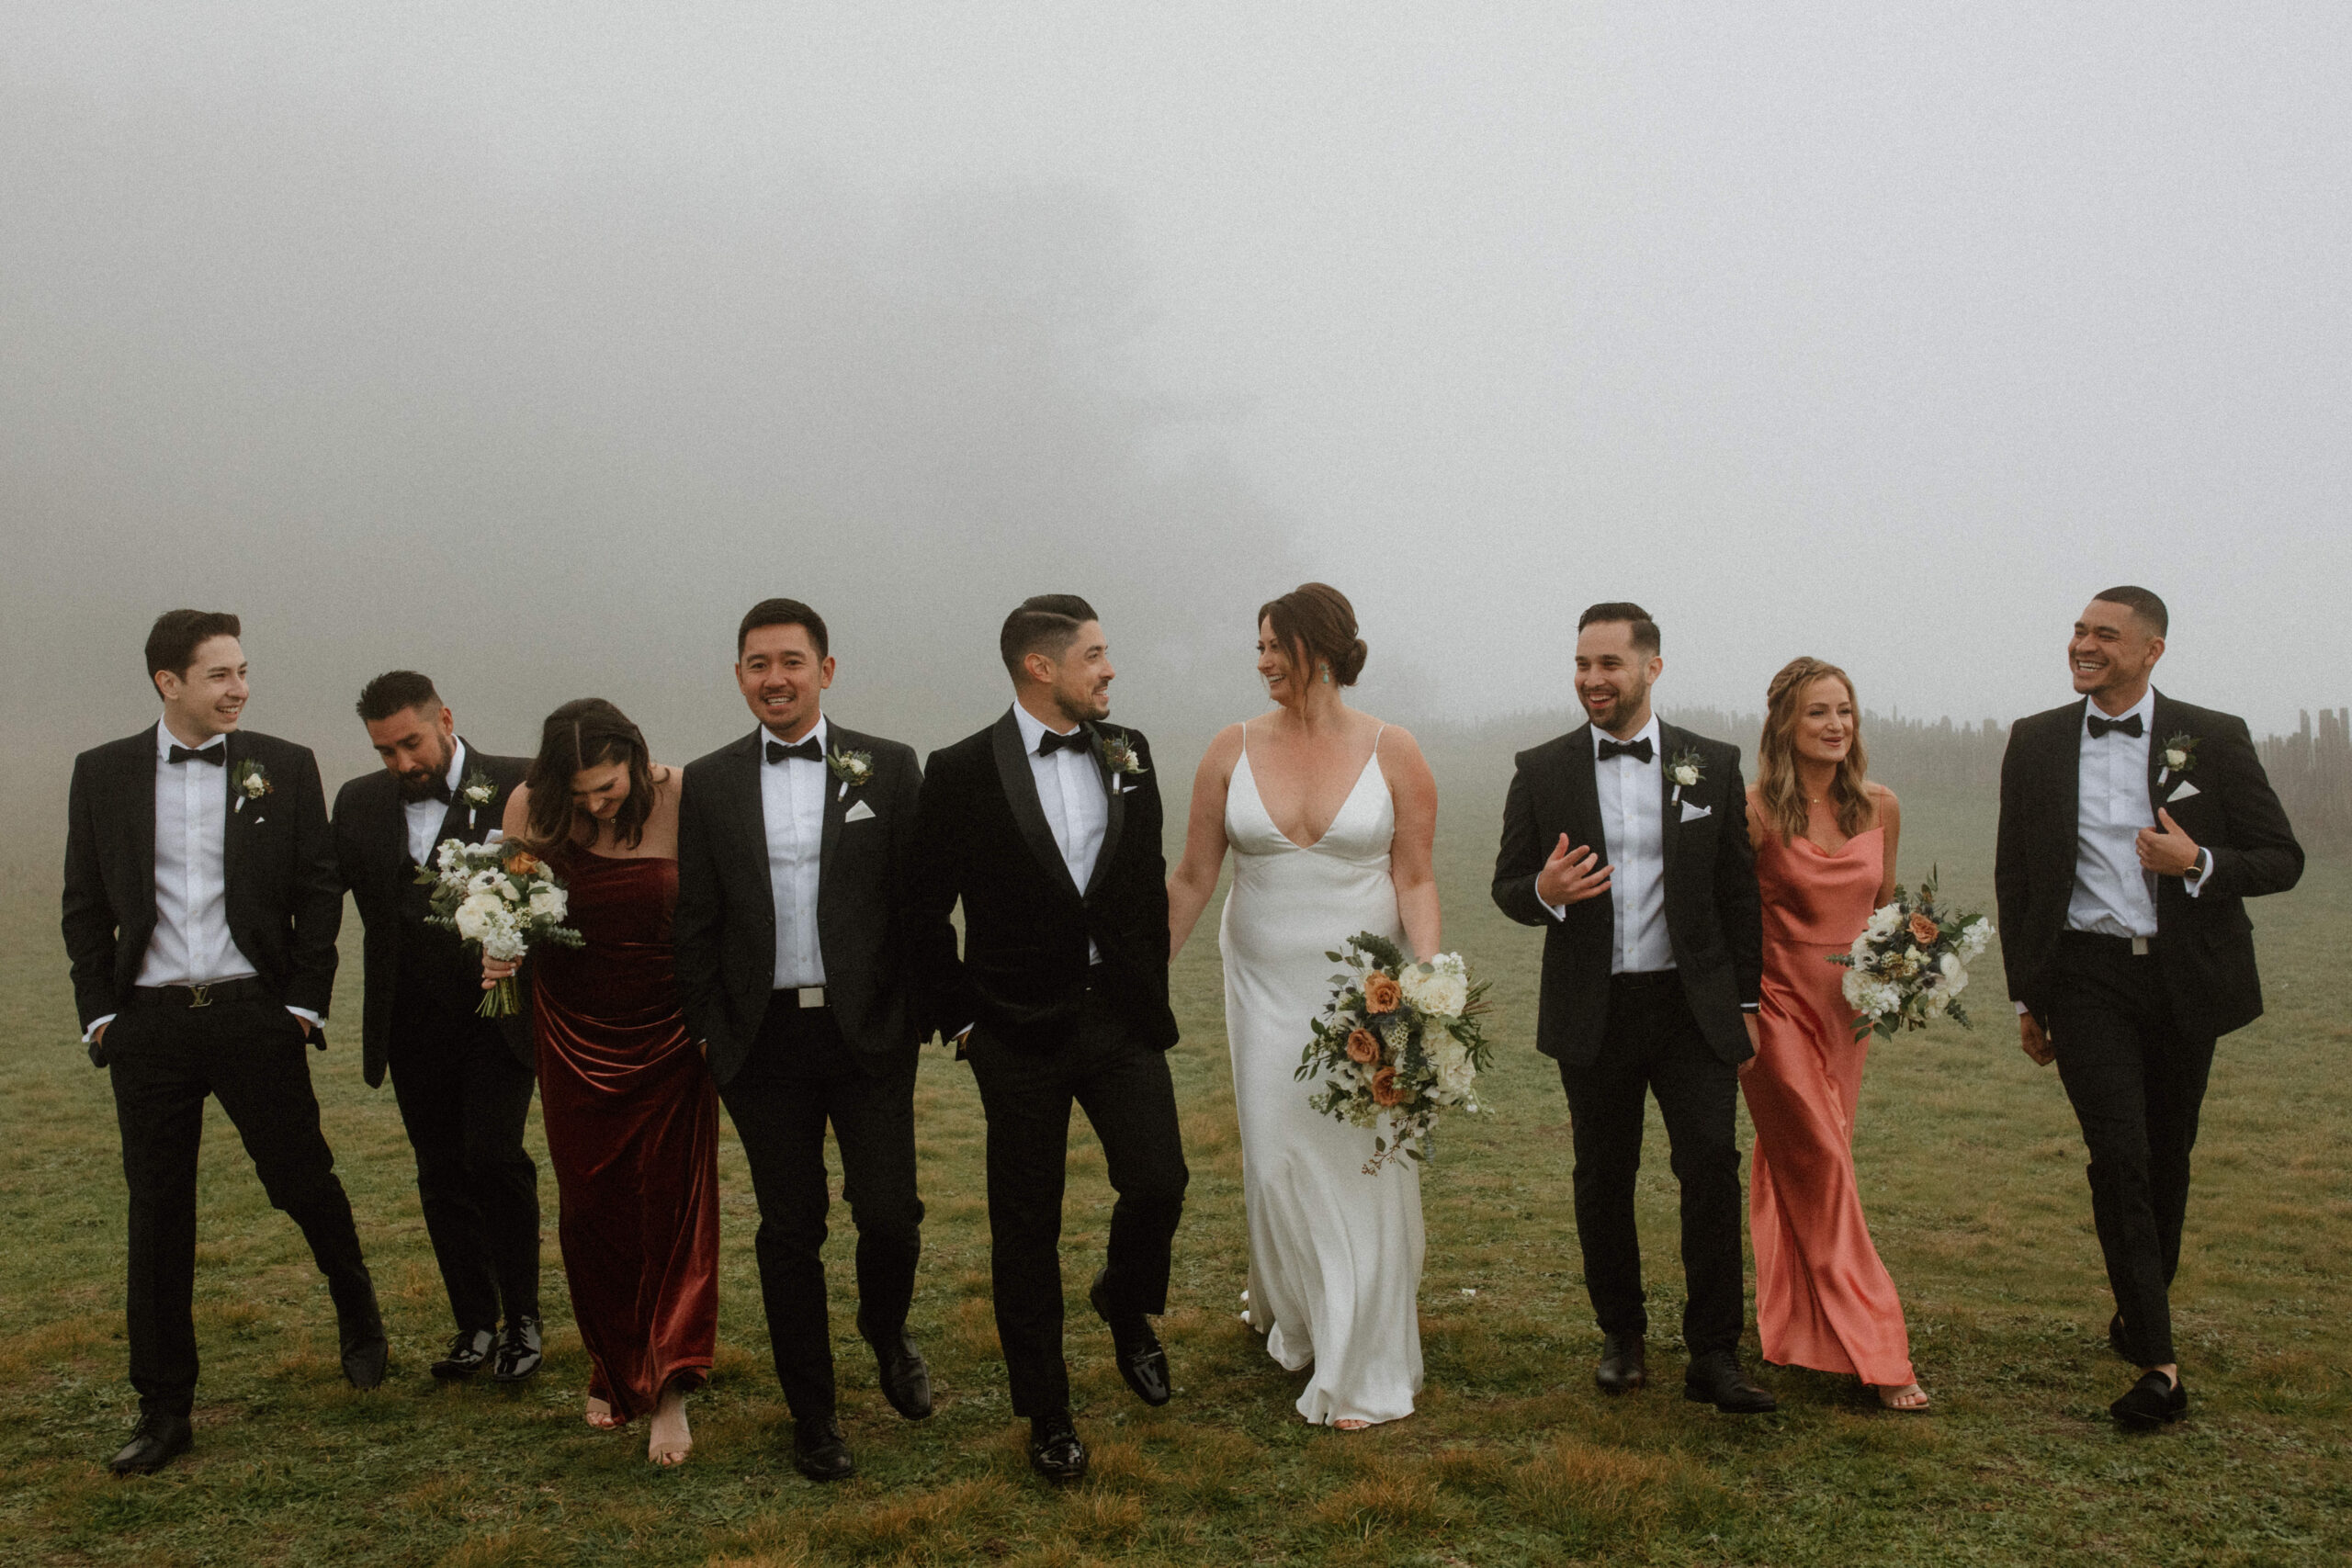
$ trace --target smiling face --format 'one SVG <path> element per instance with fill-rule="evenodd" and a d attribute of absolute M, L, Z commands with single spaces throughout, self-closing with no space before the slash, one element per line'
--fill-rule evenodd
<path fill-rule="evenodd" d="M 1295 649 L 1283 644 L 1275 635 L 1269 618 L 1261 620 L 1256 646 L 1256 668 L 1272 699 L 1279 705 L 1291 705 L 1303 701 L 1312 674 L 1302 671 Z"/>
<path fill-rule="evenodd" d="M 1649 721 L 1649 689 L 1662 670 L 1662 659 L 1634 643 L 1631 621 L 1594 621 L 1578 634 L 1576 655 L 1577 695 L 1591 721 L 1598 728 L 1623 740 L 1636 733 Z"/>
<path fill-rule="evenodd" d="M 746 634 L 734 669 L 740 690 L 755 720 L 783 741 L 797 742 L 813 728 L 820 714 L 820 694 L 831 684 L 836 664 L 831 656 L 819 656 L 808 628 L 798 623 L 756 626 Z"/>
<path fill-rule="evenodd" d="M 2106 713 L 2124 713 L 2138 703 L 2165 649 L 2165 639 L 2130 606 L 2104 600 L 2093 600 L 2079 617 L 2066 647 L 2074 691 L 2091 697 Z"/>
<path fill-rule="evenodd" d="M 572 776 L 571 793 L 574 809 L 603 822 L 614 819 L 629 795 L 630 784 L 628 765 L 624 760 L 596 764 L 578 771 Z"/>
<path fill-rule="evenodd" d="M 1791 738 L 1795 753 L 1802 760 L 1828 764 L 1842 761 L 1851 752 L 1857 720 L 1852 695 L 1844 680 L 1826 674 L 1808 682 L 1801 699 Z"/>
<path fill-rule="evenodd" d="M 1083 622 L 1058 658 L 1036 650 L 1023 656 L 1023 667 L 1030 679 L 1045 685 L 1047 703 L 1071 725 L 1105 719 L 1110 710 L 1108 689 L 1116 675 L 1109 658 L 1105 633 L 1098 621 Z"/>
<path fill-rule="evenodd" d="M 198 744 L 237 729 L 248 696 L 247 664 L 237 637 L 224 635 L 209 638 L 198 645 L 187 668 L 182 671 L 156 671 L 153 678 L 163 701 L 166 725 L 184 743 Z"/>
<path fill-rule="evenodd" d="M 385 718 L 365 721 L 370 742 L 398 782 L 398 792 L 404 800 L 421 800 L 432 793 L 435 783 L 445 778 L 455 752 L 454 719 L 450 709 L 436 703 L 403 709 Z"/>

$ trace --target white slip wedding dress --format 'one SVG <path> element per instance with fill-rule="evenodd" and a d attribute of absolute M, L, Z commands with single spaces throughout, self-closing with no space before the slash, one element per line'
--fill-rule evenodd
<path fill-rule="evenodd" d="M 1307 1104 L 1319 1084 L 1294 1079 L 1315 1018 L 1329 1000 L 1335 966 L 1326 955 L 1363 931 L 1405 944 L 1389 863 L 1395 808 L 1374 750 L 1327 832 L 1310 847 L 1295 844 L 1275 826 L 1258 791 L 1249 761 L 1247 728 L 1228 791 L 1225 825 L 1236 868 L 1219 929 L 1250 1243 L 1246 1321 L 1266 1336 L 1268 1352 L 1287 1370 L 1315 1369 L 1295 1407 L 1311 1423 L 1389 1421 L 1409 1414 L 1424 1378 L 1416 1303 L 1426 1247 L 1416 1165 L 1393 1159 L 1375 1175 L 1363 1174 L 1375 1134 L 1321 1115 Z"/>

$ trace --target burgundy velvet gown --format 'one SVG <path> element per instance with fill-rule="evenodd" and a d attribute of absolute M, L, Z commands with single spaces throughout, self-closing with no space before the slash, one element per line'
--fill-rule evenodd
<path fill-rule="evenodd" d="M 544 947 L 534 953 L 534 1029 L 546 1134 L 560 1191 L 560 1239 L 574 1315 L 593 1368 L 589 1391 L 624 1418 L 650 1413 L 665 1386 L 697 1387 L 707 1379 L 716 1340 L 718 1229 L 716 1089 L 683 1022 L 673 968 L 672 925 L 676 892 L 674 859 L 603 857 L 574 847 L 551 859 L 568 891 L 568 920 L 585 939 L 582 948 Z"/>

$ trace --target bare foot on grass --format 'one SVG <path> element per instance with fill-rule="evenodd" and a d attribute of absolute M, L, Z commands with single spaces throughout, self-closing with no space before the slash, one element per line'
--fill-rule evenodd
<path fill-rule="evenodd" d="M 1929 1397 L 1916 1382 L 1896 1387 L 1893 1385 L 1875 1385 L 1875 1391 L 1882 1404 L 1888 1409 L 1901 1411 L 1924 1411 L 1930 1406 Z"/>
<path fill-rule="evenodd" d="M 1333 1421 L 1331 1424 L 1335 1430 L 1353 1432 L 1366 1429 L 1373 1423 L 1358 1418 L 1341 1418 Z"/>
<path fill-rule="evenodd" d="M 692 1438 L 685 1411 L 685 1397 L 683 1392 L 672 1387 L 663 1391 L 650 1422 L 648 1456 L 650 1462 L 666 1467 L 682 1464 L 691 1451 Z"/>
<path fill-rule="evenodd" d="M 607 1401 L 592 1395 L 585 1402 L 584 1419 L 589 1426 L 599 1430 L 615 1430 L 625 1425 L 624 1419 L 615 1416 Z"/>

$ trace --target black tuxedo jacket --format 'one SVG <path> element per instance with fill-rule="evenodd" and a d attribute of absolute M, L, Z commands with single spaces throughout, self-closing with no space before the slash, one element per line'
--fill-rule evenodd
<path fill-rule="evenodd" d="M 348 782 L 339 790 L 333 814 L 335 857 L 341 884 L 350 891 L 363 921 L 363 1073 L 370 1088 L 383 1082 L 404 943 L 413 941 L 458 944 L 455 933 L 417 924 L 411 907 L 417 867 L 409 856 L 406 816 L 394 774 L 380 768 Z M 528 760 L 484 753 L 466 745 L 466 777 L 479 768 L 496 784 L 496 794 L 488 803 L 473 804 L 458 792 L 447 810 L 435 843 L 453 838 L 478 844 L 501 824 L 507 798 L 527 772 Z M 451 1007 L 471 1012 L 481 999 L 477 982 L 440 1000 Z M 532 1065 L 527 1052 L 519 1052 L 526 1067 Z"/>
<path fill-rule="evenodd" d="M 1665 911 L 1673 955 L 1691 1012 L 1716 1055 L 1735 1064 L 1753 1054 L 1742 1016 L 1743 1005 L 1758 1001 L 1762 966 L 1760 899 L 1746 822 L 1746 801 L 1737 748 L 1661 723 L 1658 733 Z M 1589 724 L 1518 755 L 1507 801 L 1492 891 L 1496 904 L 1515 921 L 1546 929 L 1539 999 L 1538 1050 L 1571 1065 L 1590 1065 L 1600 1054 L 1607 1022 L 1614 936 L 1613 898 L 1604 894 L 1567 907 L 1565 919 L 1555 919 L 1535 894 L 1536 877 L 1564 831 L 1575 846 L 1592 846 L 1601 865 L 1611 862 L 1598 800 L 1592 731 Z M 1665 763 L 1687 750 L 1701 758 L 1701 783 L 1681 790 L 1679 803 Z"/>
<path fill-rule="evenodd" d="M 224 873 L 227 923 L 234 942 L 279 1000 L 326 1018 L 331 1001 L 343 901 L 319 771 L 310 750 L 255 731 L 231 731 L 220 784 L 224 798 Z M 71 785 L 62 922 L 81 1024 L 119 1011 L 134 984 L 157 920 L 154 878 L 155 729 L 152 727 L 77 756 Z M 236 810 L 231 783 L 240 764 L 259 761 L 273 791 Z"/>
<path fill-rule="evenodd" d="M 1102 954 L 1102 983 L 1138 1040 L 1157 1050 L 1171 1047 L 1180 1036 L 1168 997 L 1169 937 L 1161 802 L 1148 744 L 1138 732 L 1109 724 L 1086 726 L 1109 794 L 1106 832 L 1087 888 L 1077 887 L 1046 819 L 1017 722 L 1010 709 L 996 724 L 930 756 L 922 780 L 916 846 L 912 915 L 917 970 L 924 998 L 923 1031 L 951 1033 L 972 1022 L 1002 1032 L 1008 1043 L 1053 1045 L 1058 1029 L 1075 1018 L 1090 977 L 1089 941 Z M 1102 761 L 1102 738 L 1123 738 L 1146 770 L 1140 774 L 1113 774 Z M 964 942 L 960 957 L 951 914 L 960 897 L 964 910 Z"/>
<path fill-rule="evenodd" d="M 2167 809 L 2184 832 L 2212 854 L 2211 871 L 2193 898 L 2178 876 L 2155 879 L 2161 969 L 2179 1026 L 2193 1037 L 2212 1038 L 2242 1027 L 2261 1014 L 2263 1006 L 2246 898 L 2292 888 L 2305 860 L 2241 718 L 2171 700 L 2160 692 L 2154 696 L 2148 778 L 2151 807 Z M 2080 756 L 2087 697 L 2016 722 L 2003 760 L 1996 870 L 1996 906 L 2010 997 L 2046 1018 L 2050 963 L 2076 882 Z M 2185 734 L 2197 739 L 2192 768 L 2158 783 L 2166 739 Z"/>
<path fill-rule="evenodd" d="M 739 1071 L 758 1032 L 774 987 L 777 932 L 761 784 L 765 730 L 759 729 L 687 765 L 681 802 L 677 903 L 673 929 L 677 974 L 688 1031 L 707 1043 L 712 1076 L 723 1086 Z M 845 1042 L 873 1061 L 912 1052 L 919 1043 L 908 955 L 907 900 L 922 776 L 914 751 L 904 744 L 853 731 L 828 719 L 828 750 L 866 752 L 875 770 L 865 784 L 851 785 L 828 773 L 820 848 L 818 933 L 829 1005 Z"/>

